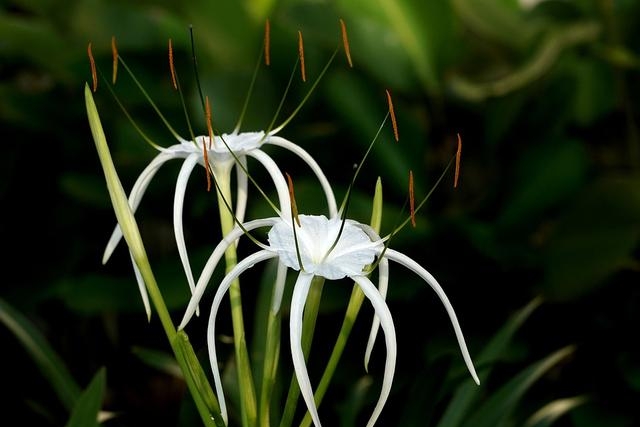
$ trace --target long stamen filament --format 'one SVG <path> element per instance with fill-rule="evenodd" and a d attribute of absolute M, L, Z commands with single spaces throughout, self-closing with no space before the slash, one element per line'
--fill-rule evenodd
<path fill-rule="evenodd" d="M 299 228 L 301 226 L 298 215 L 297 204 L 296 205 L 292 179 L 288 173 L 285 173 L 288 182 L 289 192 L 291 203 L 290 202 L 292 221 L 292 225 L 294 241 L 296 252 L 297 259 L 300 267 L 300 271 L 304 271 L 304 267 L 302 262 L 298 239 L 295 224 L 297 223 Z"/>
<path fill-rule="evenodd" d="M 197 88 L 203 110 L 205 110 L 205 102 L 200 80 L 198 71 L 198 67 L 196 55 L 195 50 L 195 43 L 194 39 L 193 26 L 191 25 L 189 26 L 191 46 L 192 56 L 192 60 Z"/>
<path fill-rule="evenodd" d="M 233 134 L 237 134 L 239 132 L 248 107 L 249 101 L 253 92 L 254 87 L 257 77 L 258 72 L 262 59 L 262 57 L 268 55 L 264 47 L 263 47 L 256 62 L 249 87 L 244 102 L 238 121 L 233 131 Z M 265 44 L 266 47 L 266 41 Z"/>
<path fill-rule="evenodd" d="M 118 58 L 121 63 L 136 85 L 158 115 L 161 119 L 164 124 L 171 133 L 177 140 L 181 140 L 181 138 L 177 132 L 173 128 L 157 106 L 150 96 L 139 81 L 135 76 L 122 57 L 118 55 Z"/>
<path fill-rule="evenodd" d="M 336 48 L 333 53 L 329 60 L 317 78 L 314 82 L 311 87 L 298 106 L 279 126 L 269 132 L 270 135 L 276 134 L 281 130 L 294 118 L 304 105 L 311 95 L 315 89 L 333 61 L 339 49 L 340 48 Z"/>

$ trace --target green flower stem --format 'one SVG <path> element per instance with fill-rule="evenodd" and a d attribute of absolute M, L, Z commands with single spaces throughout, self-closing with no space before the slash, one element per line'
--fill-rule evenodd
<path fill-rule="evenodd" d="M 242 426 L 247 427 L 257 427 L 257 406 L 255 389 L 248 350 L 247 348 L 242 307 L 240 285 L 239 280 L 235 279 L 231 285 L 229 290 L 234 338 L 234 344 L 237 366 L 240 395 L 240 402 L 242 417 Z M 234 228 L 235 222 L 233 214 L 227 209 L 227 204 L 231 199 L 230 173 L 221 173 L 216 176 L 218 180 L 218 202 L 222 235 L 226 235 Z M 237 257 L 235 245 L 230 245 L 225 253 L 226 270 L 227 274 L 237 263 Z"/>
<path fill-rule="evenodd" d="M 267 321 L 266 340 L 263 373 L 260 395 L 259 416 L 259 427 L 270 427 L 270 400 L 275 383 L 280 351 L 281 323 L 281 311 L 270 310 Z"/>
<path fill-rule="evenodd" d="M 345 316 L 339 334 L 324 372 L 317 388 L 314 394 L 314 399 L 318 408 L 327 390 L 347 342 L 349 336 L 356 319 L 359 313 L 360 308 L 364 300 L 364 294 L 358 286 L 354 285 Z M 307 412 L 300 425 L 302 427 L 309 427 L 312 421 L 309 413 Z"/>
<path fill-rule="evenodd" d="M 196 382 L 196 378 L 206 378 L 201 366 L 196 357 L 189 357 L 189 351 L 194 352 L 190 345 L 178 345 L 176 340 L 177 334 L 170 315 L 154 276 L 141 238 L 139 230 L 125 193 L 115 169 L 93 97 L 89 86 L 85 83 L 85 101 L 90 126 L 105 177 L 108 190 L 118 223 L 134 260 L 142 276 L 151 300 L 155 307 L 159 318 L 180 367 L 185 376 L 185 380 L 193 398 L 197 409 L 206 427 L 224 426 L 220 413 L 218 404 L 208 381 L 200 381 Z M 213 397 L 208 406 L 204 396 Z"/>
<path fill-rule="evenodd" d="M 302 349 L 306 360 L 309 353 L 312 341 L 324 283 L 324 278 L 316 275 L 312 280 L 309 294 L 306 301 L 303 319 L 302 340 Z M 292 425 L 296 407 L 300 392 L 295 373 L 291 380 L 283 414 L 280 423 L 280 427 L 289 427 Z"/>

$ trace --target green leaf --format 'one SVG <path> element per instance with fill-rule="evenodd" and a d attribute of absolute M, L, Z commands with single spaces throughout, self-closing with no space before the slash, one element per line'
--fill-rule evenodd
<path fill-rule="evenodd" d="M 526 306 L 517 311 L 487 344 L 474 362 L 478 367 L 478 375 L 482 384 L 487 378 L 491 370 L 491 364 L 498 360 L 510 342 L 513 336 L 518 329 L 538 306 L 541 304 L 542 300 L 538 297 L 529 302 Z M 459 426 L 472 408 L 472 407 L 484 393 L 483 387 L 479 387 L 470 379 L 459 387 L 451 399 L 449 404 L 437 427 L 454 427 Z"/>
<path fill-rule="evenodd" d="M 87 388 L 82 394 L 78 400 L 73 410 L 70 418 L 65 427 L 96 427 L 99 425 L 98 420 L 98 416 L 102 405 L 106 383 L 106 377 L 105 368 L 101 367 L 98 371 Z"/>
<path fill-rule="evenodd" d="M 63 362 L 41 333 L 36 329 L 26 317 L 0 298 L 0 320 L 17 338 L 32 358 L 38 368 L 51 385 L 59 399 L 67 409 L 71 410 L 80 396 L 80 389 Z"/>
<path fill-rule="evenodd" d="M 588 399 L 584 396 L 577 396 L 574 397 L 555 400 L 547 404 L 534 413 L 526 422 L 524 427 L 549 427 L 560 417 L 564 415 L 578 406 L 584 404 Z"/>
<path fill-rule="evenodd" d="M 505 384 L 496 392 L 470 417 L 466 421 L 462 426 L 469 427 L 496 427 L 509 418 L 525 393 L 536 381 L 552 368 L 572 354 L 574 350 L 574 346 L 567 346 L 555 352 L 550 355 L 526 368 Z"/>
<path fill-rule="evenodd" d="M 208 379 L 194 351 L 187 334 L 182 330 L 177 332 L 173 339 L 172 346 L 176 355 L 180 360 L 184 376 L 189 376 L 190 381 L 195 385 L 195 389 L 199 392 L 195 393 L 193 398 L 197 397 L 203 401 L 211 417 L 210 422 L 218 426 L 224 426 L 218 401 L 211 387 Z"/>
<path fill-rule="evenodd" d="M 147 365 L 157 369 L 162 372 L 169 374 L 177 378 L 184 378 L 183 374 L 173 355 L 158 350 L 134 346 L 132 349 L 132 353 L 138 357 L 143 362 Z"/>

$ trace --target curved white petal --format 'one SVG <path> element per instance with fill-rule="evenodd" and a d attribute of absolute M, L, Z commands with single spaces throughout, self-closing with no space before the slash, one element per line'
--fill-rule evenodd
<path fill-rule="evenodd" d="M 378 290 L 383 299 L 386 299 L 387 289 L 388 291 L 389 269 L 388 258 L 384 257 L 379 261 L 378 268 Z M 366 372 L 368 372 L 368 365 L 379 328 L 380 320 L 376 315 L 374 315 L 365 353 L 364 363 Z M 373 242 L 382 242 L 381 237 L 370 225 L 360 224 L 361 228 L 369 237 Z"/>
<path fill-rule="evenodd" d="M 324 173 L 313 157 L 309 153 L 299 146 L 288 140 L 279 136 L 271 136 L 265 140 L 265 144 L 270 144 L 282 147 L 299 156 L 312 170 L 318 179 L 327 200 L 328 208 L 330 217 L 334 217 L 338 216 L 337 205 L 333 191 Z"/>
<path fill-rule="evenodd" d="M 145 192 L 151 180 L 162 165 L 169 160 L 181 157 L 171 153 L 164 153 L 164 152 L 157 155 L 142 172 L 136 180 L 129 196 L 129 204 L 134 214 L 136 211 Z M 107 244 L 103 255 L 102 262 L 104 265 L 108 261 L 118 243 L 122 237 L 122 232 L 120 226 L 117 224 Z"/>
<path fill-rule="evenodd" d="M 178 329 L 182 331 L 194 314 L 197 306 L 215 269 L 227 248 L 243 235 L 244 231 L 240 227 L 236 226 L 233 230 L 228 233 L 216 247 L 210 256 L 196 284 L 195 289 Z M 243 225 L 246 231 L 250 231 L 257 228 L 268 226 L 272 226 L 280 218 L 268 218 L 251 221 Z"/>
<path fill-rule="evenodd" d="M 417 274 L 427 282 L 437 294 L 444 306 L 448 314 L 454 330 L 463 358 L 468 369 L 475 382 L 479 385 L 480 381 L 475 370 L 474 366 L 467 348 L 465 340 L 455 312 L 449 300 L 444 291 L 437 281 L 428 271 L 406 255 L 391 249 L 387 249 L 384 255 L 388 258 L 403 265 Z"/>
<path fill-rule="evenodd" d="M 286 216 L 290 216 L 291 207 L 288 186 L 280 169 L 270 156 L 259 150 L 254 150 L 247 153 L 247 155 L 252 157 L 259 161 L 267 171 L 271 177 L 273 181 L 278 195 L 280 208 L 280 214 Z"/>
<path fill-rule="evenodd" d="M 216 348 L 215 322 L 222 299 L 235 279 L 242 273 L 253 266 L 257 263 L 277 256 L 275 253 L 266 250 L 262 250 L 247 257 L 240 262 L 228 273 L 220 284 L 217 290 L 213 300 L 208 323 L 207 336 L 209 355 L 216 390 L 216 394 L 218 399 L 222 417 L 227 425 L 227 412 L 220 374 L 218 367 Z"/>
<path fill-rule="evenodd" d="M 183 212 L 184 198 L 188 181 L 191 174 L 198 161 L 199 154 L 193 153 L 186 158 L 181 167 L 177 180 L 174 197 L 173 218 L 174 232 L 178 251 L 188 283 L 192 295 L 195 290 L 195 283 L 189 260 L 184 237 L 183 224 Z M 196 315 L 199 315 L 199 310 L 196 306 Z"/>
<path fill-rule="evenodd" d="M 378 266 L 378 290 L 383 300 L 385 301 L 388 287 L 389 273 L 389 264 L 387 259 L 383 257 Z M 370 358 L 376 339 L 380 324 L 380 320 L 378 316 L 374 315 L 370 332 L 365 353 L 365 357 L 364 361 L 365 369 L 368 373 L 368 365 Z"/>
<path fill-rule="evenodd" d="M 396 366 L 397 348 L 395 329 L 392 317 L 388 307 L 384 299 L 370 280 L 363 276 L 355 276 L 351 278 L 358 284 L 365 295 L 370 301 L 380 322 L 384 332 L 387 352 L 384 375 L 379 399 L 367 424 L 367 427 L 372 427 L 377 420 L 387 400 L 390 393 Z"/>
<path fill-rule="evenodd" d="M 319 418 L 307 369 L 301 342 L 302 338 L 302 324 L 304 308 L 313 276 L 312 274 L 301 272 L 294 286 L 290 310 L 290 340 L 291 354 L 295 373 L 299 386 L 302 395 L 315 426 L 322 427 Z"/>
<path fill-rule="evenodd" d="M 140 294 L 141 295 L 148 321 L 150 320 L 151 316 L 151 309 L 147 289 L 141 274 L 133 257 L 133 255 L 130 250 L 129 253 Z"/>
<path fill-rule="evenodd" d="M 243 222 L 246 211 L 247 202 L 248 194 L 248 177 L 244 170 L 248 171 L 248 167 L 246 159 L 246 156 L 240 156 L 238 158 L 242 165 L 242 167 L 236 165 L 237 185 L 237 194 L 236 209 L 235 214 L 236 218 L 239 222 Z"/>
<path fill-rule="evenodd" d="M 286 283 L 286 279 L 288 267 L 282 263 L 278 262 L 275 282 L 272 297 L 271 310 L 274 314 L 280 311 L 281 304 L 283 296 Z"/>

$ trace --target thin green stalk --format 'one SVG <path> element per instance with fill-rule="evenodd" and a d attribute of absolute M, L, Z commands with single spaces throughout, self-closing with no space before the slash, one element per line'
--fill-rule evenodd
<path fill-rule="evenodd" d="M 279 262 L 271 294 L 271 300 L 267 316 L 267 325 L 264 346 L 265 346 L 262 371 L 262 380 L 259 398 L 259 427 L 269 427 L 271 423 L 271 399 L 276 381 L 277 372 L 279 361 L 281 342 L 281 306 L 283 294 L 288 268 Z"/>
<path fill-rule="evenodd" d="M 108 190 L 116 217 L 133 258 L 142 276 L 149 295 L 180 367 L 185 376 L 185 380 L 205 427 L 224 427 L 224 423 L 221 417 L 218 403 L 199 363 L 187 341 L 180 340 L 168 310 L 153 274 L 140 234 L 139 230 L 125 193 L 114 166 L 96 106 L 89 85 L 85 84 L 85 101 L 90 126 L 105 177 Z"/>
<path fill-rule="evenodd" d="M 242 418 L 242 426 L 247 427 L 257 427 L 257 408 L 255 388 L 246 341 L 239 280 L 235 279 L 232 283 L 229 290 L 234 338 L 234 346 L 236 358 L 240 396 L 240 402 Z M 235 224 L 234 216 L 229 210 L 225 202 L 231 200 L 231 185 L 228 173 L 216 176 L 218 184 L 218 202 L 222 235 L 227 235 L 233 228 Z M 226 271 L 229 272 L 237 263 L 237 257 L 235 245 L 230 245 L 225 253 Z"/>
<path fill-rule="evenodd" d="M 259 417 L 259 427 L 270 427 L 270 408 L 272 392 L 275 384 L 280 351 L 281 323 L 281 311 L 270 310 L 267 321 L 266 340 L 262 382 L 260 392 Z"/>
<path fill-rule="evenodd" d="M 308 357 L 312 341 L 324 283 L 324 278 L 316 275 L 312 280 L 310 291 L 306 301 L 303 319 L 302 341 L 301 345 L 306 362 Z M 280 427 L 291 427 L 295 413 L 300 390 L 294 373 L 291 380 L 284 410 L 281 418 Z"/>
<path fill-rule="evenodd" d="M 345 347 L 353 326 L 358 315 L 362 304 L 364 300 L 364 294 L 358 286 L 354 285 L 347 309 L 339 334 L 324 372 L 314 394 L 314 398 L 317 406 L 319 406 L 326 392 L 334 374 Z M 312 421 L 309 413 L 307 412 L 300 425 L 302 427 L 309 427 Z"/>

